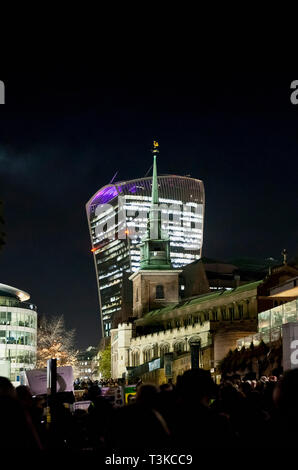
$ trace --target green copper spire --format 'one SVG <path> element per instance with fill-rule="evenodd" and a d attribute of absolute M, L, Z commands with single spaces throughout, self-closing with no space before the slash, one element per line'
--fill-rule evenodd
<path fill-rule="evenodd" d="M 152 185 L 152 204 L 158 204 L 159 202 L 158 193 L 158 189 L 157 170 L 156 157 L 159 152 L 158 147 L 159 146 L 158 142 L 154 141 L 152 146 L 154 146 L 152 151 L 153 155 L 153 166 Z"/>
<path fill-rule="evenodd" d="M 161 211 L 159 205 L 157 169 L 156 157 L 159 152 L 158 148 L 159 146 L 158 142 L 154 141 L 153 144 L 153 163 L 152 186 L 152 198 L 149 216 L 148 231 L 140 247 L 141 249 L 141 256 L 140 265 L 141 269 L 162 270 L 171 269 L 169 238 L 162 233 L 161 220 Z"/>
<path fill-rule="evenodd" d="M 161 224 L 161 215 L 159 207 L 158 186 L 156 157 L 159 152 L 158 148 L 159 146 L 158 142 L 153 141 L 153 151 L 152 149 L 153 157 L 153 165 L 152 184 L 151 205 L 149 217 L 149 231 L 148 238 L 153 239 L 162 239 Z"/>

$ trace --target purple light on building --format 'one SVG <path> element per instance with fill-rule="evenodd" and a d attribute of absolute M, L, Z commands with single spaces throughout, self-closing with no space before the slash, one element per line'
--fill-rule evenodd
<path fill-rule="evenodd" d="M 114 186 L 111 186 L 105 187 L 98 192 L 95 196 L 92 201 L 92 204 L 95 200 L 98 204 L 105 204 L 109 202 L 111 200 L 118 195 L 121 190 L 118 193 L 116 186 L 112 185 Z"/>
<path fill-rule="evenodd" d="M 129 192 L 134 193 L 132 194 L 136 193 L 137 190 L 136 185 L 132 185 L 129 189 Z"/>

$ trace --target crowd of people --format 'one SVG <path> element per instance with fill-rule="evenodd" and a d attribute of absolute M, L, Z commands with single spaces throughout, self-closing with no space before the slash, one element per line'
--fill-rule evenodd
<path fill-rule="evenodd" d="M 95 380 L 91 380 L 90 378 L 86 379 L 81 379 L 77 378 L 74 383 L 74 390 L 86 390 L 84 389 L 89 388 L 92 386 L 97 385 L 100 387 L 112 387 L 117 385 L 119 381 L 111 379 L 103 380 L 105 379 Z"/>
<path fill-rule="evenodd" d="M 124 406 L 115 406 L 101 394 L 101 385 L 97 383 L 89 383 L 86 392 L 90 404 L 87 410 L 79 409 L 73 411 L 70 406 L 75 399 L 73 394 L 58 394 L 52 397 L 32 397 L 28 388 L 24 386 L 14 388 L 8 379 L 1 377 L 0 384 L 1 448 L 51 449 L 88 450 L 122 449 L 155 450 L 220 448 L 287 447 L 295 445 L 298 437 L 298 369 L 285 372 L 282 377 L 263 377 L 253 381 L 230 378 L 223 380 L 219 386 L 215 384 L 209 372 L 201 369 L 192 369 L 177 378 L 177 384 L 168 383 L 158 387 L 152 384 L 138 384 L 135 400 Z"/>

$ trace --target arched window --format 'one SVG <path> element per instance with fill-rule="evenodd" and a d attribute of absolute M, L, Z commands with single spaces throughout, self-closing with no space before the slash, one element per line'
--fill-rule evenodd
<path fill-rule="evenodd" d="M 156 288 L 156 299 L 163 299 L 164 297 L 164 289 L 163 285 L 157 285 Z"/>
<path fill-rule="evenodd" d="M 181 341 L 180 341 L 174 344 L 174 352 L 179 355 L 180 354 L 182 354 L 185 350 L 185 343 Z"/>
<path fill-rule="evenodd" d="M 233 321 L 234 319 L 234 306 L 230 307 L 229 308 L 229 317 L 230 321 Z"/>
<path fill-rule="evenodd" d="M 156 344 L 158 343 L 154 344 L 152 349 L 153 357 L 153 358 L 157 358 L 158 356 L 158 344 Z"/>
<path fill-rule="evenodd" d="M 151 359 L 151 349 L 147 349 L 143 351 L 144 361 L 145 362 L 149 362 Z"/>
<path fill-rule="evenodd" d="M 132 366 L 136 367 L 137 366 L 139 365 L 139 351 L 134 351 L 132 354 Z"/>
<path fill-rule="evenodd" d="M 222 320 L 225 321 L 227 318 L 226 308 L 224 306 L 223 308 L 222 306 L 221 311 Z"/>
<path fill-rule="evenodd" d="M 164 355 L 164 354 L 168 353 L 170 348 L 169 349 L 169 344 L 161 344 L 160 347 L 160 357 L 163 357 Z"/>

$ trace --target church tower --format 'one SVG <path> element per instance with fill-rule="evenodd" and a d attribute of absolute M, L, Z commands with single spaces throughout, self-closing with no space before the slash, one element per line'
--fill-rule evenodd
<path fill-rule="evenodd" d="M 158 142 L 154 141 L 153 154 L 152 196 L 147 231 L 140 246 L 140 269 L 128 278 L 133 282 L 133 316 L 139 318 L 148 312 L 168 305 L 172 305 L 177 303 L 179 299 L 179 274 L 181 271 L 172 268 L 170 256 L 170 244 L 168 235 L 162 230 L 161 217 L 161 212 L 159 206 L 157 171 L 157 165 L 156 160 L 159 152 L 158 147 Z"/>

